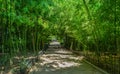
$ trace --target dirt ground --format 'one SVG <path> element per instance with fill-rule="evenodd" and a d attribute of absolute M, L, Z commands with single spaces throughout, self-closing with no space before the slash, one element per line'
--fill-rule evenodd
<path fill-rule="evenodd" d="M 39 57 L 40 61 L 36 63 L 34 67 L 30 70 L 29 74 L 105 74 L 103 73 L 98 70 L 94 68 L 90 65 L 86 63 L 83 61 L 82 61 L 84 57 L 82 56 L 77 56 L 72 54 L 72 52 L 65 50 L 61 48 L 52 48 L 52 47 L 48 49 L 45 53 L 45 54 Z"/>
<path fill-rule="evenodd" d="M 58 42 L 55 42 L 51 43 L 49 48 L 47 50 L 43 55 L 40 55 L 38 56 L 39 60 L 38 62 L 35 62 L 34 67 L 33 65 L 28 74 L 105 74 L 103 73 L 89 64 L 83 61 L 84 57 L 83 56 L 79 56 L 75 55 L 70 51 L 66 50 L 62 48 L 60 48 L 60 46 Z M 0 72 L 0 74 L 12 74 L 11 70 L 10 72 L 6 73 L 7 72 Z"/>

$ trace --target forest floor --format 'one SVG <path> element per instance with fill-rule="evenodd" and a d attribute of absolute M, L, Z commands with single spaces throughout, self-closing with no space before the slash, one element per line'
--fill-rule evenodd
<path fill-rule="evenodd" d="M 60 43 L 58 42 L 52 42 L 46 52 L 38 57 L 39 60 L 30 68 L 29 73 L 26 74 L 106 74 L 104 73 L 98 69 L 94 67 L 88 63 L 87 64 L 84 60 L 84 56 L 79 56 L 73 53 L 73 52 L 60 47 L 59 48 Z M 14 71 L 14 69 L 17 69 L 15 65 L 15 68 L 13 67 L 10 68 L 12 70 L 9 70 L 9 67 L 6 71 L 0 71 L 0 74 L 20 74 L 19 72 L 17 73 L 13 73 Z M 27 57 L 28 58 L 29 58 L 33 55 L 32 54 Z"/>
<path fill-rule="evenodd" d="M 40 61 L 36 63 L 35 64 L 30 71 L 29 74 L 105 74 L 103 73 L 97 69 L 93 67 L 89 64 L 83 61 L 84 56 L 83 58 L 83 56 L 79 56 L 75 55 L 70 51 L 64 50 L 66 49 L 58 48 L 54 48 L 50 47 L 43 55 L 39 57 Z"/>

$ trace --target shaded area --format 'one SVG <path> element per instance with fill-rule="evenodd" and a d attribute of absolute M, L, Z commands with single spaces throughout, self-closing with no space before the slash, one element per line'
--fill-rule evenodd
<path fill-rule="evenodd" d="M 51 48 L 53 47 L 49 48 L 43 56 L 39 57 L 40 59 L 40 61 L 36 63 L 34 67 L 30 70 L 30 74 L 105 74 L 103 73 L 98 70 L 94 68 L 90 65 L 82 61 L 84 57 L 82 56 L 77 56 L 72 54 L 72 52 L 65 50 L 61 48 Z M 53 45 L 54 47 L 54 43 L 52 43 Z"/>

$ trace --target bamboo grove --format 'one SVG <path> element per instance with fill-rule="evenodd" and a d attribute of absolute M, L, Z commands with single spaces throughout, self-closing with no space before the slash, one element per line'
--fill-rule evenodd
<path fill-rule="evenodd" d="M 66 49 L 75 50 L 73 51 L 83 52 L 83 53 L 86 57 L 86 59 L 90 61 L 96 65 L 101 67 L 105 69 L 113 74 L 116 72 L 115 74 L 119 74 L 120 72 L 120 62 L 119 64 L 120 58 L 120 8 L 119 3 L 120 5 L 120 0 L 0 0 L 0 53 L 5 54 L 5 56 L 0 56 L 0 65 L 4 65 L 7 63 L 9 66 L 9 61 L 7 60 L 11 60 L 13 56 L 21 54 L 24 55 L 28 53 L 26 52 L 34 52 L 34 54 L 40 50 L 44 48 L 44 43 L 49 42 L 50 36 L 56 36 L 57 38 Z"/>

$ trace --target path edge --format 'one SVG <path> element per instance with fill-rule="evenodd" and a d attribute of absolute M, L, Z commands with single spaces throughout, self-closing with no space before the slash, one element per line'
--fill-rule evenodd
<path fill-rule="evenodd" d="M 82 60 L 87 63 L 101 72 L 105 74 L 109 74 L 109 73 L 98 67 L 94 65 L 85 59 Z"/>

